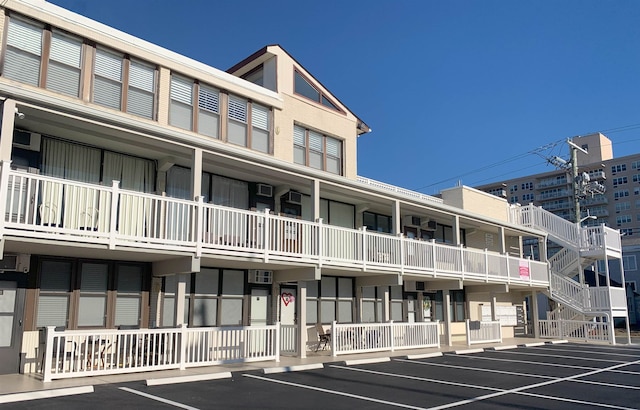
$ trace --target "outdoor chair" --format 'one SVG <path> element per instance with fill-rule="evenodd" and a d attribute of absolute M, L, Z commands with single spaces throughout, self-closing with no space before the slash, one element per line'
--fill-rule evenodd
<path fill-rule="evenodd" d="M 331 330 L 329 329 L 325 331 L 322 325 L 323 324 L 317 323 L 316 325 L 316 329 L 318 336 L 318 343 L 315 350 L 317 352 L 319 349 L 321 344 L 323 347 L 323 351 L 326 347 L 328 342 L 330 346 L 331 338 Z"/>

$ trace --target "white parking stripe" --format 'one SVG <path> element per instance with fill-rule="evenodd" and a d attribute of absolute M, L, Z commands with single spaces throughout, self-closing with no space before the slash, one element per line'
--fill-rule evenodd
<path fill-rule="evenodd" d="M 523 355 L 528 356 L 541 356 L 546 357 L 566 359 L 583 360 L 594 362 L 618 363 L 622 363 L 626 362 L 622 360 L 616 360 L 600 359 L 589 357 L 581 357 L 561 355 L 556 355 L 545 353 L 547 354 L 539 353 L 531 353 L 519 351 L 502 351 L 498 353 Z M 489 352 L 493 352 L 490 349 Z"/>
<path fill-rule="evenodd" d="M 458 357 L 467 359 L 478 360 L 484 360 L 505 362 L 518 363 L 537 365 L 539 366 L 558 367 L 582 370 L 593 370 L 598 368 L 591 367 L 570 365 L 566 365 L 554 363 L 542 362 L 508 359 L 495 358 L 478 356 L 468 356 L 448 355 L 446 356 Z M 640 375 L 640 372 L 628 371 L 620 370 L 616 369 L 614 370 L 609 370 L 613 373 L 616 373 L 634 375 Z"/>
<path fill-rule="evenodd" d="M 268 378 L 251 374 L 243 374 L 243 376 L 269 382 L 281 384 L 326 393 L 357 399 L 365 401 L 378 403 L 396 407 L 418 410 L 426 410 L 425 408 L 399 403 L 376 399 L 368 397 L 332 390 L 306 385 Z"/>
<path fill-rule="evenodd" d="M 605 352 L 597 350 L 581 349 L 575 349 L 555 348 L 551 349 L 544 347 L 534 347 L 530 349 L 537 349 L 555 352 L 571 352 L 584 354 L 589 353 L 599 354 L 607 356 L 616 356 L 634 358 L 638 357 L 638 354 L 627 354 L 615 353 Z"/>
<path fill-rule="evenodd" d="M 119 387 L 119 389 L 125 391 L 147 398 L 177 407 L 189 410 L 198 410 L 197 408 L 180 403 L 170 400 L 157 396 L 135 390 L 130 388 L 124 387 Z"/>
<path fill-rule="evenodd" d="M 555 380 L 551 380 L 500 392 L 487 394 L 487 395 L 439 406 L 430 408 L 429 410 L 441 410 L 459 406 L 465 404 L 473 403 L 479 401 L 497 397 L 509 394 L 515 394 L 523 393 L 530 396 L 534 395 L 534 393 L 529 393 L 524 391 L 531 389 L 550 385 L 565 381 L 568 381 L 583 377 L 614 370 L 624 366 L 633 365 L 640 363 L 640 359 L 638 361 L 623 363 L 606 368 L 592 371 L 559 379 Z M 611 405 L 600 403 L 589 402 L 588 405 L 616 409 L 632 410 L 632 408 Z M 560 399 L 560 401 L 582 404 L 588 403 L 578 400 L 550 397 L 551 396 L 536 395 L 536 397 L 543 397 L 549 399 Z"/>
<path fill-rule="evenodd" d="M 512 375 L 544 379 L 558 379 L 558 377 L 525 373 L 521 373 L 491 369 L 470 367 L 466 366 L 450 365 L 445 364 L 411 360 L 399 359 L 395 359 L 395 361 L 404 362 L 414 364 L 425 365 L 439 367 L 455 368 L 456 369 L 478 371 L 484 373 L 492 373 Z M 602 386 L 625 389 L 640 390 L 640 387 L 592 381 L 584 380 L 572 380 L 572 382 Z"/>

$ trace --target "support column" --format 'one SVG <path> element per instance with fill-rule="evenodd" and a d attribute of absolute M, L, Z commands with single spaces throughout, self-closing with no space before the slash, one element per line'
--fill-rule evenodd
<path fill-rule="evenodd" d="M 502 254 L 506 254 L 507 252 L 506 243 L 505 232 L 504 227 L 500 226 L 498 229 L 498 237 L 500 249 L 500 253 Z"/>
<path fill-rule="evenodd" d="M 491 305 L 492 317 L 492 321 L 496 321 L 497 319 L 497 299 L 495 293 L 491 293 Z"/>
<path fill-rule="evenodd" d="M 390 305 L 390 288 L 386 285 L 382 294 L 383 302 L 383 307 L 382 311 L 383 315 L 382 321 L 384 322 L 388 322 L 391 320 Z"/>
<path fill-rule="evenodd" d="M 450 306 L 451 298 L 449 290 L 443 290 L 443 309 L 445 325 L 446 332 L 445 337 L 445 344 L 452 347 L 452 326 L 450 310 Z"/>
<path fill-rule="evenodd" d="M 538 323 L 539 319 L 538 305 L 537 292 L 533 291 L 531 295 L 531 305 L 532 321 L 534 338 L 539 338 L 539 327 Z"/>
<path fill-rule="evenodd" d="M 15 112 L 16 107 L 15 100 L 7 99 L 2 104 L 2 113 L 0 133 L 0 161 L 10 161 L 12 148 L 14 125 L 16 115 Z"/>
<path fill-rule="evenodd" d="M 454 215 L 452 222 L 453 226 L 452 230 L 453 236 L 453 243 L 457 246 L 461 245 L 460 226 L 460 219 L 458 215 Z"/>
<path fill-rule="evenodd" d="M 187 274 L 177 274 L 177 279 L 175 297 L 175 317 L 174 315 L 175 326 L 178 327 L 184 324 L 185 305 L 184 300 L 185 302 L 186 290 Z"/>
<path fill-rule="evenodd" d="M 321 218 L 320 207 L 320 181 L 317 179 L 313 179 L 311 185 L 311 193 L 312 217 L 312 221 L 317 221 Z"/>
<path fill-rule="evenodd" d="M 193 150 L 192 165 L 192 188 L 191 186 L 192 197 L 191 199 L 201 196 L 202 184 L 203 158 L 203 153 L 202 149 L 197 148 Z"/>
<path fill-rule="evenodd" d="M 393 228 L 392 232 L 395 236 L 402 232 L 401 222 L 400 202 L 396 200 L 393 204 L 394 205 L 392 211 L 392 218 Z"/>
<path fill-rule="evenodd" d="M 306 358 L 307 336 L 306 318 L 307 314 L 306 309 L 307 289 L 307 285 L 305 281 L 297 281 L 297 298 L 296 302 L 298 331 L 299 336 L 298 341 L 299 358 Z"/>

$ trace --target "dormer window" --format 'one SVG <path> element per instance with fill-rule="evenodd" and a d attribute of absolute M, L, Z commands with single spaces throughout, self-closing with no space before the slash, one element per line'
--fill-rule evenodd
<path fill-rule="evenodd" d="M 294 89 L 295 93 L 303 96 L 323 105 L 324 106 L 337 111 L 342 111 L 325 95 L 310 83 L 301 73 L 295 70 L 295 74 Z"/>

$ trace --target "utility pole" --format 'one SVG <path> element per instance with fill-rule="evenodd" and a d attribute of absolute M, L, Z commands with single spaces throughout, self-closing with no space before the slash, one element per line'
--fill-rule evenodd
<path fill-rule="evenodd" d="M 574 208 L 575 214 L 574 213 L 575 223 L 579 225 L 581 221 L 580 199 L 584 194 L 584 185 L 590 181 L 584 181 L 578 173 L 577 151 L 579 150 L 585 154 L 588 154 L 588 152 L 574 143 L 569 139 L 567 139 L 567 144 L 569 145 L 571 157 L 570 161 L 571 167 L 573 191 Z"/>

